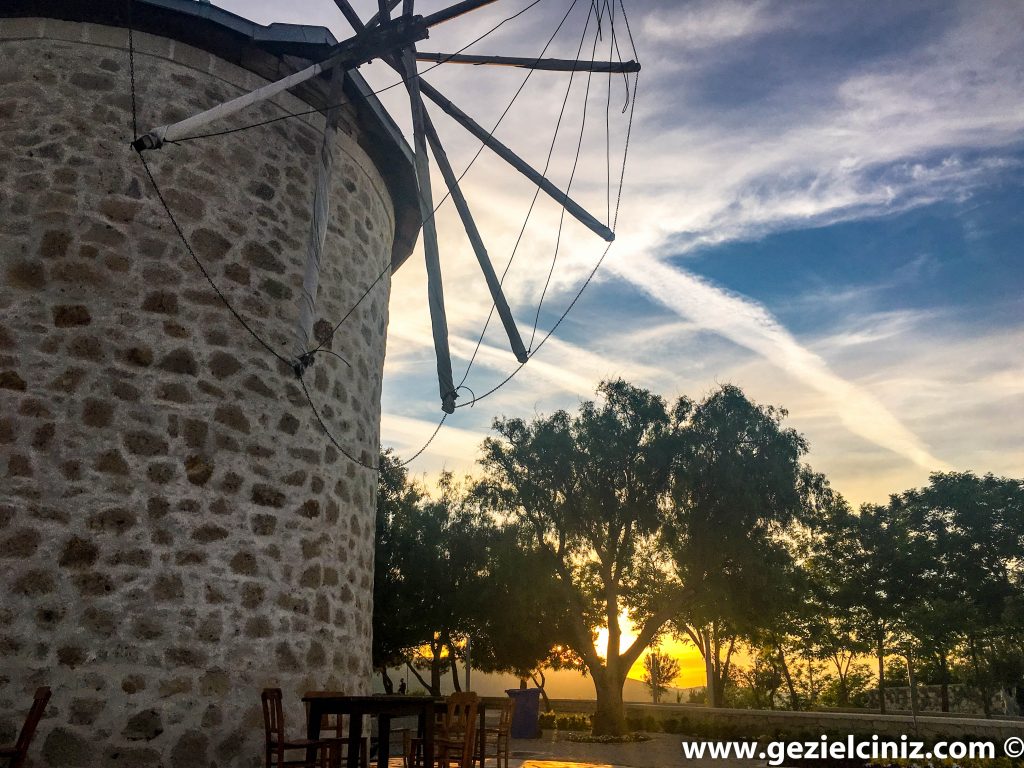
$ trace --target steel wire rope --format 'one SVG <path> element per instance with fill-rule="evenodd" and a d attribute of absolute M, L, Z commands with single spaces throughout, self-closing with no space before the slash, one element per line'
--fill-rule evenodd
<path fill-rule="evenodd" d="M 560 212 L 559 224 L 551 264 L 537 307 L 528 349 L 531 350 L 535 339 L 541 311 L 556 266 L 564 225 L 566 212 L 564 208 Z M 585 133 L 587 112 L 589 105 L 590 86 L 592 82 L 593 72 L 589 71 L 583 101 L 583 110 L 579 138 L 577 144 L 575 155 L 565 192 L 568 195 L 573 183 L 578 165 Z M 595 59 L 598 40 L 600 36 L 600 27 L 598 24 L 592 48 L 591 63 Z"/>
<path fill-rule="evenodd" d="M 565 319 L 579 300 L 602 265 L 613 244 L 609 242 L 578 291 L 558 319 L 537 345 L 526 362 L 521 363 L 515 368 L 500 382 L 489 390 L 469 401 L 456 405 L 456 409 L 466 407 L 470 407 L 500 390 L 516 376 L 528 362 L 532 360 Z M 613 219 L 613 230 L 616 226 L 621 205 L 622 193 L 636 103 L 639 77 L 638 72 L 633 79 L 633 97 L 630 107 L 624 147 L 623 158 Z"/>
<path fill-rule="evenodd" d="M 376 283 L 380 281 L 390 268 L 390 266 L 386 266 L 371 283 L 353 306 L 318 346 L 308 354 L 314 354 L 326 343 L 330 340 L 341 325 L 355 309 L 365 298 Z M 530 70 L 525 77 L 493 126 L 488 132 L 488 137 L 493 136 L 521 94 L 535 70 Z M 536 58 L 536 62 L 542 58 L 561 29 L 578 0 L 574 0 L 541 51 Z M 486 146 L 486 142 L 481 142 L 480 146 L 467 165 L 456 178 L 456 183 L 461 182 L 474 165 Z M 436 216 L 439 210 L 450 197 L 451 191 L 447 191 L 433 209 L 427 221 Z M 509 269 L 507 265 L 502 276 L 502 280 Z M 459 386 L 465 382 L 464 377 Z M 540 194 L 538 189 L 536 194 Z"/>
<path fill-rule="evenodd" d="M 538 187 L 535 191 L 509 258 L 503 270 L 498 287 L 502 286 L 516 256 L 541 191 Z M 570 77 L 553 134 L 544 167 L 540 175 L 545 175 L 549 169 L 558 135 L 571 90 L 572 80 L 577 71 L 574 67 L 570 72 Z M 497 306 L 492 302 L 491 307 L 459 385 L 464 385 L 474 364 Z M 591 0 L 591 12 L 588 12 L 587 21 L 580 39 L 577 54 L 577 59 L 583 47 L 589 22 L 594 0 Z M 563 20 L 563 24 L 568 15 L 576 5 L 576 0 L 574 0 Z"/>
<path fill-rule="evenodd" d="M 157 197 L 178 237 L 206 280 L 224 305 L 235 319 L 266 351 L 295 372 L 306 400 L 317 421 L 335 448 L 350 460 L 357 464 L 373 471 L 379 471 L 379 465 L 373 465 L 355 456 L 339 443 L 327 427 L 319 411 L 313 402 L 301 374 L 291 361 L 276 351 L 238 312 L 220 289 L 194 251 L 167 202 L 144 155 L 136 150 L 138 156 Z M 137 104 L 134 71 L 134 46 L 131 13 L 132 0 L 128 0 L 129 6 L 128 26 L 130 80 L 133 136 L 137 139 Z M 444 414 L 428 440 L 408 459 L 398 465 L 405 467 L 423 453 L 436 437 L 448 414 Z M 338 353 L 326 350 L 350 367 L 350 363 Z"/>

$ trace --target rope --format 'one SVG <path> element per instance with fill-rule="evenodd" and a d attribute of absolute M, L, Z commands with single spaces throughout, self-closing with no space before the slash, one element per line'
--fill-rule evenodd
<path fill-rule="evenodd" d="M 167 217 L 186 250 L 220 300 L 239 324 L 268 352 L 295 372 L 308 403 L 317 421 L 333 445 L 347 458 L 357 464 L 373 471 L 379 471 L 379 467 L 363 461 L 350 453 L 331 434 L 317 409 L 313 403 L 300 372 L 291 361 L 276 351 L 239 313 L 220 289 L 196 254 L 169 206 L 159 186 L 145 157 L 141 152 L 137 152 L 146 174 Z M 137 110 L 136 87 L 134 75 L 134 57 L 133 30 L 129 13 L 129 64 L 133 134 L 137 139 Z M 425 444 L 398 466 L 406 466 L 421 455 L 430 445 L 438 433 L 446 418 L 446 413 Z M 390 268 L 389 264 L 348 311 L 341 322 L 348 318 L 373 287 Z M 323 350 L 318 347 L 309 355 L 322 351 L 335 356 L 351 368 L 349 361 L 333 350 Z M 340 327 L 340 323 L 333 329 L 332 334 Z"/>
<path fill-rule="evenodd" d="M 133 0 L 127 0 L 128 45 L 129 51 L 129 73 L 130 77 L 132 132 L 133 141 L 138 139 L 137 115 L 134 57 L 133 22 Z"/>
<path fill-rule="evenodd" d="M 521 363 L 503 380 L 498 384 L 478 397 L 455 406 L 457 408 L 470 407 L 500 390 L 517 375 L 528 362 L 532 360 L 569 314 L 581 297 L 600 268 L 613 244 L 609 243 L 606 247 L 577 293 L 552 327 L 541 340 L 529 356 L 527 362 Z M 636 74 L 633 85 L 633 97 L 629 114 L 623 157 L 612 229 L 616 228 L 622 197 L 623 185 L 632 129 L 638 87 L 639 73 Z"/>
<path fill-rule="evenodd" d="M 564 225 L 566 212 L 564 208 L 560 211 L 560 217 L 551 264 L 537 307 L 529 344 L 531 350 L 535 339 L 542 307 L 556 266 Z M 578 165 L 585 131 L 587 112 L 589 104 L 589 95 L 593 74 L 591 70 L 588 74 L 583 103 L 583 109 L 580 132 L 574 159 L 565 192 L 567 196 L 570 192 Z M 592 47 L 591 64 L 594 60 L 601 27 L 598 26 Z"/>
<path fill-rule="evenodd" d="M 514 261 L 540 194 L 540 189 L 536 188 L 510 256 L 499 280 L 499 287 L 503 286 L 506 277 Z M 576 71 L 574 67 L 570 74 L 570 81 L 566 91 L 541 175 L 546 175 L 549 168 L 570 92 L 572 79 Z M 496 306 L 493 301 L 469 362 L 461 380 L 459 386 L 465 383 L 474 364 L 491 321 L 496 310 Z M 577 0 L 574 0 L 538 58 L 542 57 L 576 5 Z M 585 25 L 578 49 L 577 58 L 583 46 L 587 34 Z M 513 97 L 513 103 L 525 86 L 529 78 L 529 74 Z M 470 165 L 479 157 L 484 146 L 482 143 Z M 589 25 L 590 16 L 588 12 L 587 25 Z"/>

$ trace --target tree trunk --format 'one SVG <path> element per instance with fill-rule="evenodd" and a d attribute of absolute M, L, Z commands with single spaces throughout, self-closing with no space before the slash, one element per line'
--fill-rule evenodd
<path fill-rule="evenodd" d="M 434 696 L 441 696 L 441 659 L 440 652 L 442 647 L 440 643 L 436 644 L 431 643 L 431 648 L 432 654 L 430 671 L 431 675 L 430 684 L 430 693 Z"/>
<path fill-rule="evenodd" d="M 407 668 L 423 687 L 423 688 L 429 692 L 431 691 L 430 685 L 427 682 L 413 666 L 408 660 L 406 663 Z"/>
<path fill-rule="evenodd" d="M 394 690 L 394 685 L 392 680 L 388 673 L 386 666 L 378 668 L 381 675 L 383 688 L 386 694 L 389 695 L 393 694 Z"/>
<path fill-rule="evenodd" d="M 945 713 L 949 713 L 949 679 L 948 658 L 947 653 L 943 652 L 939 654 L 939 661 L 941 677 L 940 685 L 941 697 L 941 711 Z"/>
<path fill-rule="evenodd" d="M 886 714 L 885 689 L 884 662 L 884 637 L 880 634 L 877 641 L 878 682 L 879 706 L 880 714 Z"/>
<path fill-rule="evenodd" d="M 974 671 L 976 683 L 979 689 L 981 695 L 983 711 L 986 718 L 991 718 L 991 689 L 988 684 L 986 676 L 982 674 L 979 654 L 976 639 L 971 636 L 969 643 L 972 665 Z"/>
<path fill-rule="evenodd" d="M 532 675 L 533 682 L 540 691 L 544 707 L 545 712 L 552 712 L 552 706 L 549 698 L 546 692 L 545 686 L 546 682 L 546 677 L 543 671 L 539 670 L 538 672 Z M 538 681 L 537 677 L 539 674 L 540 680 Z"/>
<path fill-rule="evenodd" d="M 593 675 L 597 699 L 592 731 L 593 735 L 598 736 L 607 735 L 620 736 L 627 733 L 627 727 L 625 718 L 622 691 L 625 679 L 611 679 L 618 676 L 609 675 L 608 670 L 601 670 Z"/>
<path fill-rule="evenodd" d="M 706 699 L 708 706 L 713 708 L 721 706 L 712 657 L 713 652 L 711 647 L 709 635 L 705 635 L 705 651 L 704 655 L 706 676 Z"/>
<path fill-rule="evenodd" d="M 912 715 L 916 718 L 919 711 L 919 704 L 915 673 L 912 656 L 908 653 L 906 660 L 908 676 L 908 683 L 910 691 Z"/>
<path fill-rule="evenodd" d="M 797 692 L 783 652 L 780 647 L 778 654 L 778 662 L 784 679 L 786 684 L 790 699 L 790 706 L 792 711 L 799 711 L 800 707 L 799 696 Z"/>
<path fill-rule="evenodd" d="M 461 687 L 458 674 L 457 660 L 451 648 L 449 646 L 449 657 L 451 668 L 453 687 L 454 692 L 461 692 Z"/>

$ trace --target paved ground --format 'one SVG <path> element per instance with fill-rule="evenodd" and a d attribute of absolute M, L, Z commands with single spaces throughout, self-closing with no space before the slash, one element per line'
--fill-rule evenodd
<path fill-rule="evenodd" d="M 706 759 L 700 760 L 684 759 L 681 752 L 680 736 L 673 734 L 651 734 L 650 741 L 618 744 L 581 743 L 566 741 L 565 734 L 547 731 L 542 738 L 534 740 L 513 740 L 509 768 L 607 768 L 614 767 L 647 768 L 747 768 L 766 765 L 766 761 L 716 760 Z"/>

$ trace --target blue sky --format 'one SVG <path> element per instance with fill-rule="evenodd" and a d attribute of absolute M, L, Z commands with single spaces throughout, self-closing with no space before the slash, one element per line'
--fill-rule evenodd
<path fill-rule="evenodd" d="M 811 444 L 810 462 L 854 503 L 884 500 L 887 494 L 925 483 L 929 471 L 954 468 L 1024 477 L 1024 299 L 1021 244 L 1024 233 L 1024 6 L 1019 3 L 625 2 L 643 68 L 616 242 L 596 280 L 555 336 L 506 388 L 472 408 L 460 409 L 411 470 L 432 477 L 442 468 L 468 473 L 492 417 L 574 408 L 606 377 L 622 376 L 667 396 L 701 396 L 723 381 L 736 383 L 758 402 L 784 406 Z M 417 255 L 394 277 L 383 405 L 383 441 L 408 455 L 429 436 L 439 415 L 421 257 Z M 453 210 L 438 214 L 457 380 L 491 305 Z M 495 263 L 506 263 L 533 190 L 485 152 L 463 181 Z M 606 216 L 605 104 L 611 99 L 609 141 L 617 174 L 625 126 L 623 82 L 596 78 L 591 84 L 582 151 L 571 194 L 602 219 Z M 568 76 L 537 72 L 496 134 L 537 167 L 543 167 Z M 542 200 L 505 285 L 527 339 L 556 241 L 558 208 Z M 489 128 L 523 80 L 523 71 L 448 66 L 426 77 Z M 539 329 L 546 332 L 602 252 L 602 242 L 574 222 L 566 225 Z M 535 56 L 572 1 L 545 0 L 467 51 Z M 219 3 L 254 20 L 327 24 L 342 38 L 351 33 L 330 0 L 282 6 L 256 0 Z M 420 49 L 452 51 L 528 3 L 524 0 L 503 1 L 439 28 Z M 567 181 L 583 114 L 585 79 L 577 76 L 548 175 L 563 187 Z M 495 322 L 466 384 L 480 395 L 516 366 Z M 457 170 L 465 166 L 480 146 L 440 114 L 434 117 Z M 578 46 L 589 6 L 579 2 L 548 53 L 571 57 Z M 402 126 L 409 108 L 394 89 L 381 97 Z M 372 64 L 364 74 L 377 87 L 393 82 L 394 74 Z M 611 44 L 606 21 L 599 52 Z M 444 4 L 419 3 L 421 13 Z M 368 16 L 374 3 L 355 3 Z"/>

